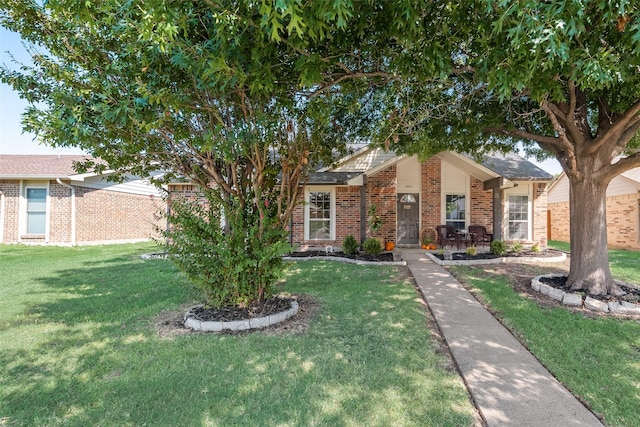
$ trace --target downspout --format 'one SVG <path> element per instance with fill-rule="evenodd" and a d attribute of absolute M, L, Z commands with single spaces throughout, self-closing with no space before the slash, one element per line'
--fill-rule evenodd
<path fill-rule="evenodd" d="M 3 243 L 4 234 L 4 230 L 5 224 L 4 225 L 5 204 L 5 195 L 3 191 L 0 191 L 0 244 Z"/>
<path fill-rule="evenodd" d="M 69 189 L 71 192 L 71 242 L 72 246 L 76 246 L 76 200 L 75 198 L 76 192 L 74 187 L 61 181 L 60 178 L 56 178 L 56 182 L 62 186 Z"/>

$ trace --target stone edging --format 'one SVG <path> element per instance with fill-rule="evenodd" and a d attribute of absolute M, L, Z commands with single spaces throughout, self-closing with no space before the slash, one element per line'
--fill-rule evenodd
<path fill-rule="evenodd" d="M 194 318 L 193 310 L 202 307 L 202 304 L 191 307 L 184 316 L 184 323 L 185 327 L 190 328 L 196 331 L 217 332 L 226 331 L 240 331 L 252 329 L 257 329 L 266 327 L 280 323 L 295 315 L 299 309 L 299 305 L 297 301 L 291 301 L 291 308 L 285 311 L 273 314 L 263 317 L 259 317 L 235 321 L 224 322 L 216 321 L 202 321 Z"/>
<path fill-rule="evenodd" d="M 590 310 L 598 312 L 631 315 L 640 315 L 640 306 L 625 301 L 619 302 L 603 302 L 588 296 L 585 298 L 581 295 L 577 293 L 569 293 L 546 284 L 542 283 L 539 279 L 544 278 L 562 277 L 565 275 L 557 274 L 547 274 L 534 277 L 531 282 L 531 287 L 536 291 L 548 296 L 553 299 L 559 301 L 564 305 L 576 307 L 583 307 Z"/>
<path fill-rule="evenodd" d="M 404 266 L 408 265 L 405 260 L 398 261 L 381 261 L 383 262 L 371 261 L 355 260 L 342 257 L 326 256 L 304 257 L 288 257 L 284 256 L 282 260 L 289 261 L 321 260 L 324 261 L 333 261 L 363 265 L 381 265 Z M 141 254 L 141 259 L 145 260 L 156 259 L 167 259 L 169 254 L 162 252 L 158 253 Z"/>
<path fill-rule="evenodd" d="M 542 262 L 547 263 L 561 262 L 566 260 L 566 253 L 561 252 L 561 255 L 554 257 L 502 257 L 490 259 L 468 260 L 441 260 L 433 254 L 427 251 L 426 255 L 435 263 L 442 266 L 469 265 L 491 264 L 508 263 L 531 262 Z"/>
<path fill-rule="evenodd" d="M 311 257 L 283 257 L 283 260 L 290 261 L 335 261 L 339 262 L 355 264 L 360 265 L 378 265 L 401 266 L 406 266 L 407 262 L 403 260 L 399 261 L 380 261 L 382 262 L 372 261 L 354 260 L 349 258 L 329 256 L 315 256 Z"/>

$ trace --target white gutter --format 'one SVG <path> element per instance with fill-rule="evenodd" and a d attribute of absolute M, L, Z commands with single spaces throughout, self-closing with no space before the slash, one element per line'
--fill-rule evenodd
<path fill-rule="evenodd" d="M 0 243 L 4 242 L 3 241 L 4 235 L 4 231 L 5 223 L 4 225 L 5 207 L 5 196 L 4 192 L 0 191 Z"/>
<path fill-rule="evenodd" d="M 56 182 L 62 186 L 71 190 L 71 242 L 72 246 L 76 246 L 76 201 L 75 196 L 76 192 L 74 187 L 61 181 L 60 178 L 56 178 Z"/>

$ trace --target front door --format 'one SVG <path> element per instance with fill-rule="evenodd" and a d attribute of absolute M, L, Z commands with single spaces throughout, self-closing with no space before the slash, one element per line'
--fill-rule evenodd
<path fill-rule="evenodd" d="M 397 244 L 414 245 L 419 243 L 419 194 L 415 193 L 398 193 L 397 214 Z"/>

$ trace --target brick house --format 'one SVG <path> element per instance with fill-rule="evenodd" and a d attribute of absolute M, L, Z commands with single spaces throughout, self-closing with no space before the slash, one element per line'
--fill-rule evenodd
<path fill-rule="evenodd" d="M 376 148 L 366 147 L 340 160 L 335 167 L 321 169 L 310 175 L 304 191 L 304 201 L 295 211 L 292 219 L 291 242 L 302 247 L 340 246 L 346 235 L 353 235 L 357 241 L 363 241 L 367 232 L 366 218 L 369 207 L 373 204 L 382 220 L 382 226 L 378 234 L 384 240 L 407 246 L 418 245 L 425 230 L 434 228 L 440 224 L 449 224 L 460 230 L 466 230 L 469 225 L 484 225 L 495 239 L 520 241 L 526 243 L 538 242 L 545 248 L 547 243 L 547 184 L 554 179 L 551 175 L 516 154 L 494 155 L 479 163 L 466 156 L 451 152 L 444 152 L 420 162 L 416 156 L 399 155 Z"/>
<path fill-rule="evenodd" d="M 146 240 L 156 235 L 156 225 L 162 225 L 165 204 L 158 189 L 147 181 L 132 176 L 123 183 L 109 182 L 101 176 L 92 173 L 78 174 L 73 169 L 73 162 L 83 160 L 86 156 L 60 155 L 0 155 L 0 243 L 77 244 L 128 242 Z"/>
<path fill-rule="evenodd" d="M 625 172 L 611 181 L 607 189 L 606 198 L 607 234 L 609 247 L 625 249 L 640 249 L 640 167 Z M 563 172 L 554 183 L 548 188 L 549 229 L 550 239 L 569 242 L 570 238 L 569 181 Z"/>

